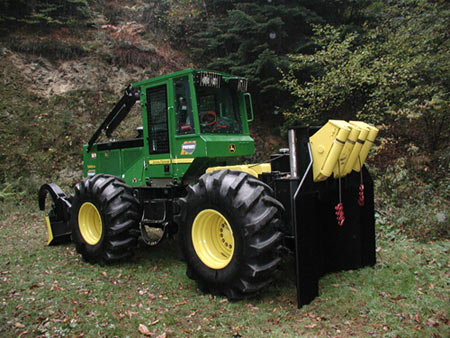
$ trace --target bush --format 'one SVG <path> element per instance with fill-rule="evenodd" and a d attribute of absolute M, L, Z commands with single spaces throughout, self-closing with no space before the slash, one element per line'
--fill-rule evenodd
<path fill-rule="evenodd" d="M 69 42 L 61 40 L 46 38 L 40 39 L 29 39 L 23 40 L 19 39 L 15 39 L 10 42 L 10 48 L 17 52 L 19 52 L 42 56 L 52 60 L 68 60 L 89 55 L 87 51 L 81 45 L 75 42 Z"/>
<path fill-rule="evenodd" d="M 129 65 L 142 67 L 143 68 L 159 68 L 163 63 L 160 56 L 156 52 L 152 50 L 143 50 L 131 44 L 126 44 L 122 43 L 114 49 L 113 54 L 113 62 L 120 66 L 129 66 Z"/>
<path fill-rule="evenodd" d="M 418 143 L 423 148 L 433 151 L 448 137 L 450 130 L 450 121 L 448 111 L 450 107 L 450 61 L 448 54 L 450 47 L 447 26 L 447 19 L 450 14 L 450 6 L 442 2 L 411 0 L 398 2 L 389 2 L 382 6 L 376 26 L 368 27 L 360 34 L 346 33 L 341 29 L 330 26 L 316 26 L 314 40 L 319 47 L 313 55 L 301 54 L 291 55 L 289 72 L 284 72 L 282 82 L 286 90 L 290 92 L 296 101 L 293 107 L 284 114 L 289 124 L 304 123 L 323 123 L 331 118 L 360 119 L 374 123 L 394 124 L 400 117 L 405 119 L 401 122 L 412 123 L 419 120 L 421 124 L 421 136 L 426 138 L 424 143 Z M 305 83 L 298 77 L 311 69 L 315 69 L 313 75 Z"/>
<path fill-rule="evenodd" d="M 67 0 L 69 1 L 53 0 L 40 1 L 32 0 L 4 0 L 0 2 L 0 24 L 4 28 L 9 29 L 14 26 L 19 26 L 28 25 L 40 28 L 44 26 L 50 26 L 54 27 L 59 26 L 79 26 L 85 24 L 86 20 L 90 18 L 91 14 L 90 8 L 87 0 Z"/>
<path fill-rule="evenodd" d="M 395 233 L 401 233 L 421 240 L 450 239 L 450 204 L 449 200 L 450 188 L 450 180 L 447 176 L 438 181 L 426 183 L 427 179 L 422 172 L 418 172 L 410 159 L 406 158 L 399 158 L 394 164 L 389 166 L 383 174 L 377 173 L 375 183 L 376 195 L 377 223 L 383 227 L 383 233 L 395 237 Z"/>

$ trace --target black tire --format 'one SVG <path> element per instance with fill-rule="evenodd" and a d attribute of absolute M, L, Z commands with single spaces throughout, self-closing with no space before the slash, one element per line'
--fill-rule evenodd
<path fill-rule="evenodd" d="M 192 279 L 196 280 L 201 290 L 216 295 L 224 295 L 231 300 L 237 300 L 257 292 L 267 286 L 273 279 L 274 274 L 281 260 L 282 237 L 280 215 L 283 210 L 282 204 L 272 197 L 272 189 L 261 181 L 243 172 L 224 170 L 202 175 L 197 183 L 188 187 L 188 192 L 187 196 L 179 200 L 180 213 L 175 220 L 181 227 L 180 239 L 182 243 L 183 254 L 187 264 L 187 275 Z M 193 230 L 194 225 L 204 212 L 213 214 L 217 212 L 224 216 L 232 230 L 233 246 L 230 261 L 219 268 L 207 266 L 197 253 L 193 241 L 193 235 L 200 233 Z M 225 226 L 225 224 L 219 225 L 209 219 L 199 224 L 207 228 Z"/>
<path fill-rule="evenodd" d="M 70 212 L 70 223 L 72 231 L 72 238 L 76 245 L 77 252 L 81 254 L 84 260 L 91 263 L 108 264 L 124 260 L 131 257 L 137 245 L 137 238 L 139 234 L 138 225 L 140 218 L 140 208 L 138 200 L 133 196 L 132 189 L 117 177 L 103 174 L 98 174 L 81 182 L 76 185 Z M 90 238 L 86 228 L 97 230 Z M 98 220 L 97 225 L 93 224 Z M 89 217 L 82 219 L 87 215 Z"/>

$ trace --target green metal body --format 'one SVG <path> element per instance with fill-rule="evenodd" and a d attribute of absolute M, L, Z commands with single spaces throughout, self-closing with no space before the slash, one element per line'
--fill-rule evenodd
<path fill-rule="evenodd" d="M 202 174 L 209 166 L 232 164 L 234 159 L 254 153 L 254 142 L 249 133 L 248 121 L 252 119 L 248 115 L 253 115 L 249 94 L 242 91 L 222 88 L 230 87 L 233 81 L 244 80 L 232 75 L 218 72 L 201 71 L 192 69 L 182 71 L 132 84 L 132 88 L 140 90 L 139 103 L 141 107 L 143 132 L 142 139 L 135 142 L 126 142 L 97 143 L 88 151 L 88 145 L 83 146 L 84 177 L 100 173 L 110 174 L 124 179 L 126 183 L 132 186 L 163 186 L 186 183 Z M 216 110 L 222 110 L 227 103 L 234 107 L 234 111 L 237 116 L 233 126 L 235 130 L 227 130 L 228 126 L 208 132 L 202 124 L 199 97 L 199 91 L 218 93 L 215 103 Z M 220 77 L 221 89 L 199 87 L 199 76 L 206 73 Z M 179 101 L 183 101 L 182 109 L 192 112 L 189 126 L 181 126 L 181 128 L 188 128 L 188 132 L 180 132 L 180 124 L 178 120 L 180 105 Z M 167 135 L 168 146 L 162 151 L 155 151 L 152 147 L 155 143 L 156 136 L 162 133 Z M 166 113 L 166 120 L 160 115 L 152 118 L 152 109 Z M 211 95 L 200 98 L 207 103 L 212 102 Z M 224 91 L 224 103 L 219 101 Z M 221 112 L 217 111 L 217 120 Z M 166 101 L 164 106 L 163 96 Z"/>

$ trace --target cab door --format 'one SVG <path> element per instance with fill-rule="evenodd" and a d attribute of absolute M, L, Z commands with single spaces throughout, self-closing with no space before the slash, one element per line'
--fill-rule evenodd
<path fill-rule="evenodd" d="M 146 93 L 147 128 L 147 136 L 149 155 L 149 159 L 146 165 L 146 171 L 145 176 L 151 178 L 170 178 L 172 174 L 170 152 L 171 149 L 169 129 L 169 112 L 167 84 L 164 84 L 147 88 Z"/>

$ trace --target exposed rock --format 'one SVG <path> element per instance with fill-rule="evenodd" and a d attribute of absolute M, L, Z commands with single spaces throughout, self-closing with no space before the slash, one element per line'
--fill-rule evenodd
<path fill-rule="evenodd" d="M 6 47 L 0 46 L 0 56 L 5 56 L 9 54 L 10 52 Z"/>
<path fill-rule="evenodd" d="M 77 60 L 64 61 L 57 64 L 52 63 L 43 58 L 39 58 L 29 61 L 26 56 L 19 54 L 13 54 L 9 56 L 14 64 L 30 82 L 30 89 L 36 94 L 40 96 L 47 97 L 55 94 L 60 95 L 69 91 L 87 88 L 95 89 L 109 87 L 118 92 L 122 91 L 132 79 L 130 72 L 123 68 L 112 67 L 109 65 L 86 58 L 81 62 Z"/>

